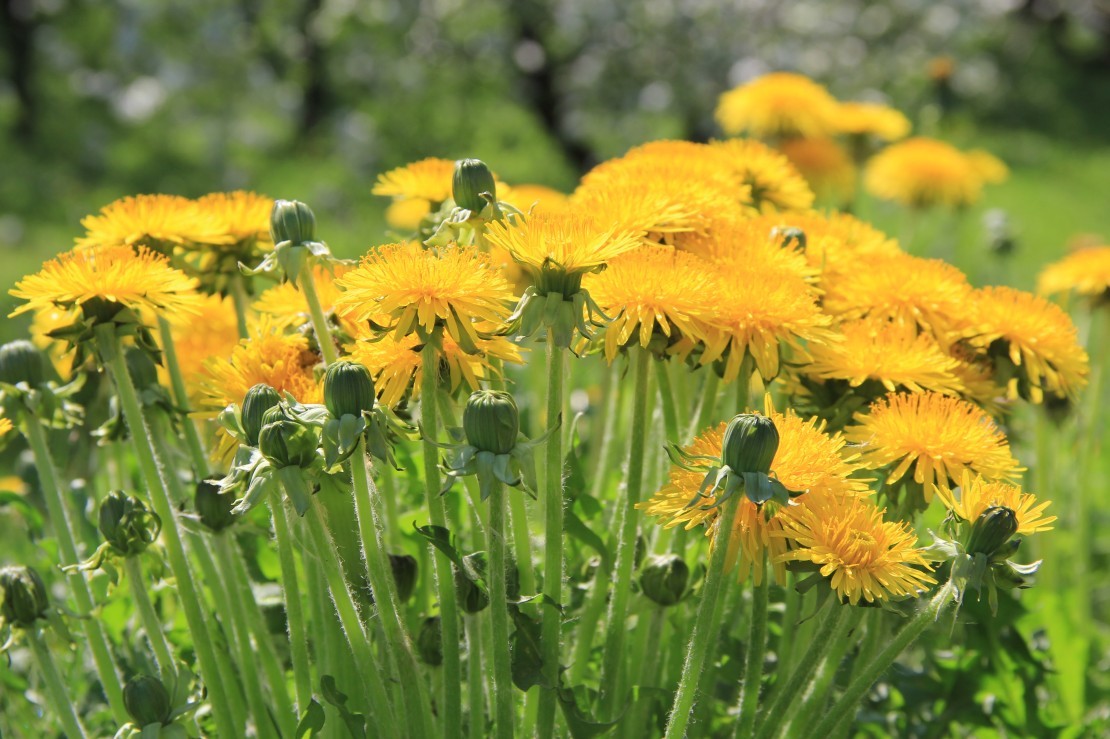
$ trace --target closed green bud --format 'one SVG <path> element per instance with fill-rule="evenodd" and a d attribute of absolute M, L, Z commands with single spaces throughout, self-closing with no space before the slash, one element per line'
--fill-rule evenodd
<path fill-rule="evenodd" d="M 485 609 L 490 603 L 488 592 L 480 587 L 475 580 L 477 578 L 486 579 L 487 566 L 484 552 L 477 552 L 463 558 L 463 568 L 454 567 L 454 580 L 456 593 L 460 607 L 467 613 L 476 613 Z"/>
<path fill-rule="evenodd" d="M 512 396 L 505 392 L 488 390 L 479 390 L 471 395 L 466 404 L 463 415 L 463 427 L 468 443 L 479 450 L 499 454 L 509 454 L 516 444 L 519 433 L 519 413 Z"/>
<path fill-rule="evenodd" d="M 29 387 L 34 388 L 43 384 L 47 379 L 46 358 L 42 351 L 29 341 L 21 339 L 0 346 L 0 382 L 15 385 L 24 381 Z"/>
<path fill-rule="evenodd" d="M 316 437 L 309 428 L 286 414 L 279 404 L 265 412 L 263 419 L 263 425 L 259 435 L 258 449 L 266 459 L 277 468 L 290 467 L 307 467 L 316 457 L 317 441 Z"/>
<path fill-rule="evenodd" d="M 158 386 L 159 382 L 157 366 L 154 362 L 149 353 L 133 346 L 126 349 L 125 356 L 128 373 L 136 389 L 141 392 L 149 388 Z"/>
<path fill-rule="evenodd" d="M 11 566 L 0 569 L 0 615 L 7 624 L 23 627 L 30 627 L 37 620 L 45 617 L 50 604 L 46 587 L 38 573 L 32 568 L 21 566 Z"/>
<path fill-rule="evenodd" d="M 271 237 L 275 244 L 286 242 L 298 244 L 315 240 L 315 217 L 313 212 L 304 202 L 284 200 L 279 199 L 275 201 L 271 211 L 270 222 Z"/>
<path fill-rule="evenodd" d="M 98 529 L 117 554 L 127 557 L 139 554 L 158 538 L 161 526 L 160 518 L 146 507 L 142 501 L 121 491 L 113 491 L 102 501 L 98 513 Z"/>
<path fill-rule="evenodd" d="M 729 423 L 724 433 L 722 445 L 722 463 L 736 473 L 751 472 L 769 473 L 779 445 L 779 432 L 769 417 L 755 414 L 741 414 L 734 417 Z"/>
<path fill-rule="evenodd" d="M 246 435 L 248 446 L 257 447 L 259 442 L 259 434 L 263 425 L 263 418 L 267 411 L 279 404 L 281 397 L 275 389 L 265 384 L 257 384 L 248 391 L 244 399 L 241 412 L 241 419 L 242 427 Z"/>
<path fill-rule="evenodd" d="M 218 533 L 231 526 L 235 522 L 236 517 L 232 510 L 235 504 L 234 496 L 225 493 L 221 493 L 219 483 L 209 480 L 202 480 L 197 483 L 194 504 L 195 510 L 201 523 L 211 530 Z"/>
<path fill-rule="evenodd" d="M 425 618 L 417 635 L 416 642 L 417 653 L 422 661 L 429 666 L 439 666 L 443 663 L 442 640 L 442 628 L 440 616 Z"/>
<path fill-rule="evenodd" d="M 653 555 L 644 568 L 640 580 L 642 591 L 647 598 L 664 607 L 674 605 L 680 601 L 687 588 L 690 573 L 689 568 L 682 558 L 673 554 Z"/>
<path fill-rule="evenodd" d="M 125 708 L 135 724 L 141 728 L 153 724 L 165 726 L 169 724 L 173 709 L 169 694 L 160 680 L 150 675 L 136 675 L 127 681 L 123 693 L 123 697 Z"/>
<path fill-rule="evenodd" d="M 1001 506 L 993 506 L 986 509 L 973 523 L 968 542 L 967 550 L 969 554 L 983 554 L 989 557 L 1004 546 L 1014 535 L 1019 527 L 1015 512 L 1009 508 Z"/>
<path fill-rule="evenodd" d="M 486 200 L 481 197 L 481 193 L 489 193 L 491 197 L 496 198 L 496 187 L 494 177 L 485 163 L 477 159 L 463 159 L 456 162 L 453 178 L 452 188 L 453 198 L 458 206 L 474 212 L 479 212 L 486 206 Z"/>
<path fill-rule="evenodd" d="M 414 593 L 418 574 L 418 563 L 415 557 L 409 555 L 389 554 L 389 563 L 396 587 L 398 597 L 401 603 L 408 601 Z"/>
<path fill-rule="evenodd" d="M 375 385 L 368 369 L 361 364 L 345 360 L 341 360 L 329 366 L 324 377 L 324 402 L 330 414 L 337 419 L 345 415 L 358 416 L 374 408 L 376 396 Z"/>

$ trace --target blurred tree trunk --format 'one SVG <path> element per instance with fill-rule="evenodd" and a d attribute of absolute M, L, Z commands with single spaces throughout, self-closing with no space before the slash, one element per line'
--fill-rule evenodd
<path fill-rule="evenodd" d="M 33 139 L 36 127 L 37 105 L 33 84 L 35 23 L 33 19 L 34 9 L 31 0 L 0 0 L 0 16 L 3 20 L 4 44 L 8 59 L 8 77 L 18 101 L 19 109 L 13 130 L 16 137 L 25 142 Z"/>
<path fill-rule="evenodd" d="M 299 24 L 302 31 L 304 44 L 303 51 L 306 78 L 303 88 L 300 128 L 301 134 L 308 134 L 315 130 L 326 117 L 332 101 L 332 96 L 327 77 L 326 47 L 317 37 L 312 28 L 314 16 L 321 10 L 324 0 L 305 0 Z"/>

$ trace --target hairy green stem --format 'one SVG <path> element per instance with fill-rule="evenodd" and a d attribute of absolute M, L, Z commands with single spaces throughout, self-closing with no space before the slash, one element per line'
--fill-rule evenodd
<path fill-rule="evenodd" d="M 467 643 L 467 681 L 469 718 L 468 725 L 468 732 L 470 739 L 482 739 L 487 736 L 485 696 L 482 664 L 482 644 L 478 614 L 464 614 L 464 626 Z"/>
<path fill-rule="evenodd" d="M 308 636 L 306 631 L 300 586 L 294 556 L 294 548 L 288 514 L 279 490 L 275 488 L 272 492 L 270 504 L 280 566 L 293 672 L 297 715 L 304 714 L 312 700 L 311 668 L 308 653 Z"/>
<path fill-rule="evenodd" d="M 309 308 L 311 320 L 322 355 L 327 365 L 337 362 L 338 356 L 315 285 L 314 271 L 310 267 L 305 270 L 301 280 L 301 289 Z"/>
<path fill-rule="evenodd" d="M 769 582 L 770 576 L 767 570 L 767 553 L 765 549 L 759 567 L 762 571 L 762 581 L 753 587 L 752 610 L 751 614 L 745 668 L 739 703 L 740 711 L 733 735 L 737 739 L 742 739 L 752 736 L 756 718 L 766 647 L 767 612 L 769 599 Z"/>
<path fill-rule="evenodd" d="M 181 422 L 183 433 L 192 461 L 195 477 L 198 481 L 206 477 L 209 472 L 208 456 L 205 452 L 195 423 L 189 415 L 191 411 L 187 390 L 177 357 L 171 326 L 168 320 L 160 314 L 158 321 L 162 346 L 165 362 L 171 382 L 175 404 L 182 415 Z"/>
<path fill-rule="evenodd" d="M 241 339 L 249 339 L 248 317 L 250 306 L 250 298 L 246 289 L 245 278 L 241 273 L 237 272 L 230 277 L 230 290 L 236 314 L 238 333 Z"/>
<path fill-rule="evenodd" d="M 512 739 L 514 731 L 513 688 L 509 647 L 509 617 L 507 605 L 507 549 L 504 530 L 505 504 L 505 488 L 496 481 L 493 490 L 489 497 L 489 524 L 487 528 L 487 552 L 489 564 L 490 620 L 492 629 L 493 695 L 494 717 L 493 734 L 498 739 Z"/>
<path fill-rule="evenodd" d="M 35 627 L 24 630 L 29 645 L 41 672 L 53 707 L 65 731 L 65 735 L 71 739 L 84 739 L 87 735 L 79 719 L 75 708 L 67 692 L 65 684 L 59 673 L 51 652 L 44 642 L 41 634 Z"/>
<path fill-rule="evenodd" d="M 59 477 L 50 450 L 45 430 L 39 419 L 27 412 L 22 419 L 22 425 L 33 454 L 42 492 L 58 544 L 62 567 L 79 563 L 73 519 L 63 496 Z M 125 723 L 128 719 L 122 696 L 122 682 L 113 659 L 108 640 L 99 621 L 95 618 L 82 618 L 78 626 L 86 635 L 98 677 L 116 722 Z M 75 600 L 80 617 L 90 615 L 95 606 L 89 585 L 82 572 L 70 571 L 66 579 Z"/>
<path fill-rule="evenodd" d="M 792 726 L 806 726 L 813 722 L 826 705 L 827 697 L 834 684 L 837 670 L 849 649 L 853 648 L 860 635 L 858 631 L 852 632 L 859 624 L 865 608 L 853 608 L 849 617 L 842 620 L 828 640 L 833 644 L 824 657 L 818 664 L 791 710 L 791 717 L 780 733 L 784 736 L 790 736 Z"/>
<path fill-rule="evenodd" d="M 124 566 L 131 594 L 153 652 L 163 682 L 167 685 L 172 685 L 176 674 L 175 661 L 161 622 L 151 602 L 146 589 L 147 584 L 143 575 L 142 567 L 138 556 L 131 556 L 124 559 Z"/>

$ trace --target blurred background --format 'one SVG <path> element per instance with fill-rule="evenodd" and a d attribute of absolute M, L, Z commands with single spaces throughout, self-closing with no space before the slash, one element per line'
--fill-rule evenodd
<path fill-rule="evenodd" d="M 793 70 L 815 77 L 840 98 L 888 102 L 908 113 L 918 132 L 990 150 L 1009 165 L 1013 175 L 961 221 L 961 229 L 981 229 L 983 211 L 1002 208 L 1021 244 L 1007 280 L 1029 288 L 1038 266 L 1060 255 L 1076 231 L 1110 235 L 1110 126 L 1110 5 L 1104 0 L 890 0 L 886 1 L 662 0 L 618 4 L 580 0 L 200 0 L 151 3 L 144 0 L 0 0 L 3 40 L 0 62 L 0 257 L 3 261 L 1 309 L 10 311 L 9 287 L 47 257 L 70 246 L 83 216 L 123 195 L 157 191 L 193 196 L 240 187 L 308 202 L 317 210 L 323 235 L 337 253 L 351 257 L 384 238 L 384 199 L 369 194 L 378 173 L 425 156 L 484 158 L 508 183 L 538 183 L 569 191 L 589 166 L 654 137 L 705 140 L 719 134 L 712 115 L 719 93 L 770 70 Z M 898 211 L 863 202 L 861 214 L 898 235 Z M 22 334 L 22 323 L 4 327 L 2 339 Z"/>

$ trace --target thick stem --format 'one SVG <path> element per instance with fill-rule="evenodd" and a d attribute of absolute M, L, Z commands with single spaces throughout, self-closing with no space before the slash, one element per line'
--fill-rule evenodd
<path fill-rule="evenodd" d="M 459 739 L 463 725 L 462 716 L 459 617 L 451 564 L 445 555 L 437 549 L 433 553 L 434 571 L 441 618 L 443 696 L 441 718 L 446 739 Z M 437 342 L 434 338 L 425 344 L 422 351 L 421 420 L 424 435 L 423 454 L 426 499 L 432 524 L 445 528 L 447 523 L 446 512 L 439 488 L 438 450 L 433 443 L 438 429 L 436 402 L 438 390 L 438 355 L 436 349 Z"/>
<path fill-rule="evenodd" d="M 509 617 L 507 605 L 507 569 L 506 544 L 504 532 L 505 492 L 500 483 L 496 483 L 489 499 L 489 523 L 487 529 L 487 550 L 489 562 L 490 618 L 493 639 L 491 645 L 493 669 L 494 736 L 498 739 L 511 739 L 514 734 L 513 688 L 509 647 Z"/>
<path fill-rule="evenodd" d="M 301 282 L 301 288 L 309 308 L 311 320 L 321 352 L 326 364 L 330 365 L 336 362 L 338 358 L 337 350 L 331 336 L 327 321 L 316 290 L 315 283 L 314 271 L 309 267 L 304 270 Z"/>
<path fill-rule="evenodd" d="M 274 489 L 270 503 L 276 542 L 278 551 L 292 662 L 297 716 L 302 715 L 312 701 L 311 670 L 308 654 L 308 639 L 305 623 L 299 582 L 295 562 L 293 543 L 287 513 L 279 491 Z"/>
<path fill-rule="evenodd" d="M 666 361 L 659 360 L 654 362 L 655 373 L 659 389 L 666 440 L 671 443 L 679 444 L 683 441 L 680 437 L 680 427 L 681 421 L 678 416 L 677 406 L 668 366 Z"/>
<path fill-rule="evenodd" d="M 770 703 L 760 712 L 757 739 L 766 739 L 776 734 L 787 718 L 786 709 L 788 703 L 796 698 L 805 681 L 811 677 L 816 667 L 832 647 L 831 637 L 853 609 L 832 602 L 829 607 L 832 612 L 823 614 L 819 629 L 809 644 L 808 648 L 780 687 L 776 689 Z"/>
<path fill-rule="evenodd" d="M 945 608 L 953 602 L 956 590 L 954 584 L 949 580 L 936 594 L 865 668 L 850 683 L 840 698 L 816 725 L 805 735 L 806 739 L 829 736 L 841 720 L 849 720 L 858 703 L 901 654 L 908 647 L 937 620 Z"/>
<path fill-rule="evenodd" d="M 24 632 L 43 677 L 53 707 L 64 729 L 67 737 L 83 739 L 87 736 L 68 693 L 51 654 L 37 629 L 33 626 Z"/>
<path fill-rule="evenodd" d="M 23 418 L 23 428 L 33 453 L 41 489 L 58 544 L 62 567 L 79 564 L 73 520 L 63 497 L 58 474 L 50 452 L 45 430 L 37 417 L 27 412 Z M 74 624 L 85 632 L 98 676 L 116 721 L 124 723 L 129 719 L 123 701 L 121 681 L 112 656 L 108 640 L 98 619 L 88 618 Z M 76 603 L 79 615 L 86 616 L 93 610 L 94 602 L 88 583 L 80 571 L 71 571 L 66 578 Z"/>
<path fill-rule="evenodd" d="M 633 410 L 627 478 L 623 499 L 619 505 L 620 522 L 615 574 L 606 622 L 602 664 L 601 697 L 602 715 L 611 717 L 616 702 L 624 697 L 617 694 L 621 683 L 621 671 L 624 655 L 625 622 L 631 590 L 638 530 L 638 518 L 636 508 L 641 496 L 644 470 L 644 456 L 648 433 L 648 386 L 650 354 L 641 347 L 632 350 L 634 366 L 634 381 Z"/>
<path fill-rule="evenodd" d="M 854 647 L 859 635 L 858 631 L 853 632 L 859 624 L 865 608 L 854 608 L 850 617 L 842 620 L 829 639 L 832 646 L 813 672 L 800 696 L 795 699 L 790 711 L 791 717 L 779 734 L 789 737 L 792 726 L 807 726 L 812 723 L 824 708 L 827 697 L 834 684 L 836 673 L 847 652 Z"/>
<path fill-rule="evenodd" d="M 729 541 L 732 534 L 741 496 L 735 495 L 724 503 L 722 512 L 716 524 L 718 540 L 714 544 L 692 635 L 665 735 L 666 739 L 679 739 L 683 737 L 697 696 L 699 679 L 704 667 L 709 648 L 717 631 L 714 616 L 726 576 L 725 565 Z"/>
<path fill-rule="evenodd" d="M 766 634 L 769 588 L 769 576 L 767 570 L 767 554 L 765 549 L 760 566 L 763 575 L 760 583 L 753 588 L 753 597 L 745 669 L 739 706 L 740 711 L 733 735 L 736 739 L 743 739 L 751 736 L 755 723 L 766 649 Z"/>
<path fill-rule="evenodd" d="M 654 688 L 661 691 L 665 689 L 657 670 L 666 646 L 661 640 L 666 612 L 663 606 L 653 605 L 649 612 L 647 628 L 643 628 L 642 623 L 638 625 L 642 635 L 638 646 L 632 674 L 638 676 L 642 687 Z M 656 698 L 655 693 L 651 691 L 643 691 L 632 709 L 632 718 L 628 721 L 623 736 L 629 739 L 637 739 L 651 735 L 650 723 L 651 710 Z"/>
<path fill-rule="evenodd" d="M 545 559 L 543 593 L 555 604 L 563 604 L 563 581 L 564 567 L 563 540 L 564 520 L 562 432 L 557 428 L 562 410 L 564 373 L 562 349 L 557 345 L 554 332 L 549 329 L 547 347 L 547 398 L 546 411 L 549 436 L 545 446 Z M 559 680 L 560 636 L 562 619 L 560 609 L 549 603 L 542 609 L 541 642 L 543 673 L 547 686 L 540 693 L 536 732 L 539 739 L 547 739 L 554 734 L 556 695 Z"/>
<path fill-rule="evenodd" d="M 153 652 L 163 682 L 167 685 L 172 685 L 176 674 L 175 662 L 160 620 L 149 598 L 139 556 L 129 556 L 124 561 L 124 567 L 129 583 L 131 594 Z"/>
<path fill-rule="evenodd" d="M 702 396 L 694 422 L 688 432 L 688 438 L 695 438 L 712 424 L 716 418 L 716 412 L 717 396 L 720 379 L 712 366 L 705 370 L 705 378 L 702 391 Z"/>
<path fill-rule="evenodd" d="M 470 739 L 483 739 L 486 735 L 486 711 L 482 665 L 482 644 L 478 614 L 465 614 L 464 619 L 464 626 L 467 643 L 467 669 L 468 711 L 469 715 L 468 732 Z"/>
<path fill-rule="evenodd" d="M 398 668 L 406 723 L 415 736 L 430 737 L 434 734 L 430 707 L 413 649 L 412 643 L 403 625 L 396 590 L 383 540 L 384 523 L 377 494 L 367 463 L 366 439 L 361 439 L 351 460 L 351 465 L 354 499 L 365 563 L 379 619 L 384 630 L 386 643 Z"/>
<path fill-rule="evenodd" d="M 196 651 L 201 675 L 206 684 L 218 730 L 221 735 L 234 736 L 240 734 L 243 727 L 236 727 L 228 700 L 231 694 L 223 684 L 198 591 L 182 540 L 164 471 L 157 457 L 137 394 L 131 380 L 125 359 L 111 325 L 105 325 L 97 328 L 97 337 L 105 359 L 109 366 L 132 438 L 134 447 L 154 511 L 162 519 L 162 535 L 171 569 L 176 580 L 179 596 Z"/>
<path fill-rule="evenodd" d="M 531 538 L 527 510 L 523 495 L 511 495 L 509 502 L 510 515 L 513 540 L 513 546 L 515 550 L 515 563 L 519 572 L 521 593 L 534 594 L 537 590 L 532 554 Z"/>
<path fill-rule="evenodd" d="M 165 317 L 159 316 L 158 320 L 163 353 L 167 369 L 170 376 L 175 402 L 182 415 L 181 422 L 183 433 L 192 461 L 196 481 L 204 478 L 209 474 L 208 457 L 204 450 L 195 422 L 189 416 L 191 410 L 187 390 L 177 357 L 171 326 Z"/>
<path fill-rule="evenodd" d="M 238 333 L 241 339 L 249 339 L 248 316 L 250 308 L 250 299 L 246 290 L 245 277 L 237 272 L 230 277 L 230 289 L 236 313 Z"/>

